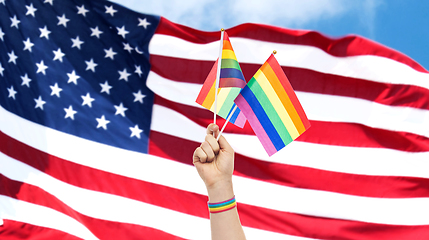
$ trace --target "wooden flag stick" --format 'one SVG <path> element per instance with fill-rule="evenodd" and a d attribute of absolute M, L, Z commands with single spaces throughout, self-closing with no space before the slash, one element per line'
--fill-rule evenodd
<path fill-rule="evenodd" d="M 217 138 L 215 139 L 218 141 L 222 133 L 226 127 L 226 126 L 237 108 L 237 105 L 235 105 L 235 106 L 227 118 L 226 121 L 223 126 Z"/>
<path fill-rule="evenodd" d="M 220 73 L 221 67 L 222 54 L 223 46 L 224 30 L 222 27 L 221 32 L 220 47 L 219 54 L 217 70 L 215 86 L 215 92 L 214 111 L 214 118 L 213 123 L 216 124 L 217 108 L 217 99 L 219 84 Z"/>

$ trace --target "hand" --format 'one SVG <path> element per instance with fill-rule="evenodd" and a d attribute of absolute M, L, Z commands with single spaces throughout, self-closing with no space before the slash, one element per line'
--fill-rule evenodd
<path fill-rule="evenodd" d="M 193 162 L 200 176 L 204 182 L 208 191 L 210 199 L 215 201 L 217 201 L 211 198 L 221 198 L 221 200 L 227 199 L 228 195 L 233 195 L 232 186 L 232 176 L 234 168 L 234 152 L 232 148 L 223 136 L 220 136 L 219 141 L 215 141 L 219 133 L 219 127 L 214 124 L 210 124 L 207 128 L 207 134 L 203 143 L 194 151 L 193 158 Z"/>

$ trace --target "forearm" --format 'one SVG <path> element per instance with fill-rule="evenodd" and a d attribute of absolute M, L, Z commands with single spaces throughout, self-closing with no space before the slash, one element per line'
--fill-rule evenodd
<path fill-rule="evenodd" d="M 237 210 L 237 207 L 233 207 L 235 208 L 222 212 L 216 213 L 210 213 L 210 219 L 212 236 L 212 240 L 245 239 L 245 237 L 240 221 Z M 232 182 L 228 181 L 229 182 L 224 183 L 208 188 L 209 202 L 212 203 L 216 203 L 221 202 L 234 197 Z"/>

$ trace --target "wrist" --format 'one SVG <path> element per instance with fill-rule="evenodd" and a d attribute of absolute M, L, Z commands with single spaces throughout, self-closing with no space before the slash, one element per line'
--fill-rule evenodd
<path fill-rule="evenodd" d="M 221 181 L 216 183 L 209 186 L 207 186 L 207 190 L 209 199 L 209 202 L 219 202 L 224 201 L 233 197 L 234 197 L 234 193 L 233 189 L 232 180 L 224 180 L 226 181 Z"/>

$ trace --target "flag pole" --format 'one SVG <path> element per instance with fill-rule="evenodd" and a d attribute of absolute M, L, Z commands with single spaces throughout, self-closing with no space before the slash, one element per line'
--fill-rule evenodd
<path fill-rule="evenodd" d="M 232 116 L 235 112 L 237 108 L 237 105 L 235 105 L 235 106 L 228 117 L 227 117 L 226 121 L 223 126 L 217 138 L 215 139 L 218 141 L 225 128 Z M 273 53 L 274 55 L 278 52 L 275 50 L 273 50 Z"/>
<path fill-rule="evenodd" d="M 223 126 L 217 138 L 215 139 L 218 141 L 221 135 L 229 121 L 237 108 L 237 105 L 235 105 L 235 106 L 227 118 L 226 121 Z"/>
<path fill-rule="evenodd" d="M 220 73 L 221 67 L 222 54 L 223 46 L 224 30 L 222 27 L 221 32 L 220 46 L 219 53 L 218 62 L 215 86 L 215 92 L 214 111 L 214 118 L 213 123 L 216 124 L 217 108 L 217 99 L 219 84 Z"/>

